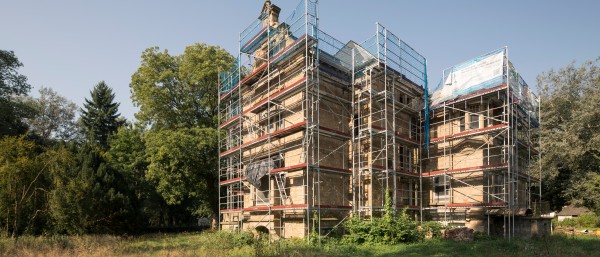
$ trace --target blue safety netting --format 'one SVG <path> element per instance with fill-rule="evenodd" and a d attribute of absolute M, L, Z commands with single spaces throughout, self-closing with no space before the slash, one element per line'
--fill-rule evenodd
<path fill-rule="evenodd" d="M 219 91 L 220 95 L 226 94 L 228 92 L 238 84 L 240 78 L 239 73 L 240 71 L 239 66 L 240 64 L 239 59 L 236 59 L 231 67 L 226 71 L 219 72 Z"/>

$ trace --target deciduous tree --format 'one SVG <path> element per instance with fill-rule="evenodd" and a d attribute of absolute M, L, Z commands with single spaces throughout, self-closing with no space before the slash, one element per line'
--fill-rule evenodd
<path fill-rule="evenodd" d="M 75 118 L 77 109 L 77 105 L 71 101 L 60 95 L 55 91 L 50 88 L 43 87 L 39 89 L 40 96 L 37 98 L 28 98 L 27 101 L 36 109 L 36 114 L 27 121 L 31 130 L 46 140 L 50 139 L 71 140 L 77 138 L 80 134 L 80 130 L 76 123 Z"/>
<path fill-rule="evenodd" d="M 29 106 L 15 99 L 14 96 L 19 96 L 26 95 L 32 87 L 27 82 L 26 76 L 18 73 L 17 69 L 23 66 L 23 65 L 18 59 L 12 51 L 0 50 L 0 137 L 4 135 L 17 135 L 25 133 L 27 130 L 27 125 L 23 122 L 23 118 L 30 117 L 33 113 L 33 109 Z"/>
<path fill-rule="evenodd" d="M 538 84 L 542 89 L 541 121 L 542 135 L 541 147 L 543 151 L 542 165 L 546 198 L 552 202 L 553 207 L 557 209 L 568 203 L 583 204 L 600 211 L 598 182 L 600 174 L 600 74 L 599 60 L 589 61 L 577 68 L 572 64 L 557 71 L 552 71 L 542 74 L 538 78 Z"/>
<path fill-rule="evenodd" d="M 52 187 L 52 174 L 59 172 L 72 165 L 72 157 L 69 151 L 63 147 L 47 150 L 43 149 L 22 137 L 7 136 L 0 139 L 0 226 L 4 229 L 5 233 L 16 236 L 26 232 L 36 234 L 48 227 L 48 195 Z"/>
<path fill-rule="evenodd" d="M 202 216 L 213 214 L 217 208 L 217 190 L 216 186 L 217 176 L 216 168 L 217 162 L 217 130 L 209 128 L 192 128 L 190 129 L 166 130 L 155 131 L 146 135 L 146 141 L 149 164 L 146 177 L 155 185 L 157 190 L 169 205 L 189 204 L 187 208 L 193 215 Z"/>
<path fill-rule="evenodd" d="M 194 127 L 214 127 L 216 123 L 217 99 L 217 76 L 219 70 L 224 70 L 232 64 L 234 58 L 222 48 L 203 44 L 195 44 L 186 48 L 184 53 L 178 56 L 170 55 L 167 50 L 161 52 L 158 47 L 152 47 L 145 50 L 142 54 L 142 64 L 133 75 L 130 85 L 133 103 L 141 108 L 136 115 L 137 120 L 153 127 L 170 129 L 183 127 L 187 128 Z"/>

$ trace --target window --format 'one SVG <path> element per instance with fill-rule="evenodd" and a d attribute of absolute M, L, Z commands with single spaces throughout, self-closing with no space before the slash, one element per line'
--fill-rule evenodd
<path fill-rule="evenodd" d="M 472 104 L 474 105 L 469 105 L 468 109 L 469 113 L 469 129 L 478 129 L 480 124 L 479 119 L 479 110 L 480 112 L 479 104 Z"/>
<path fill-rule="evenodd" d="M 504 185 L 504 179 L 502 175 L 495 174 L 493 178 L 493 183 L 492 181 L 493 186 L 492 195 L 496 196 L 494 197 L 492 197 L 492 201 L 501 201 L 501 199 L 504 199 L 503 193 Z"/>
<path fill-rule="evenodd" d="M 434 202 L 445 202 L 449 201 L 450 193 L 449 195 L 450 187 L 450 179 L 445 176 L 441 176 L 437 177 L 433 177 L 433 192 Z"/>
<path fill-rule="evenodd" d="M 260 179 L 260 186 L 255 188 L 255 194 L 256 198 L 255 203 L 257 205 L 264 205 L 269 204 L 270 200 L 269 195 L 270 197 L 269 191 L 270 193 L 269 187 L 270 182 L 269 177 L 270 176 L 266 175 Z"/>
<path fill-rule="evenodd" d="M 252 166 L 252 170 L 248 172 L 247 176 L 249 181 L 254 185 L 255 205 L 265 205 L 270 203 L 271 189 L 270 185 L 271 181 L 268 173 L 274 169 L 280 168 L 284 166 L 284 159 L 282 154 L 275 154 L 270 157 L 259 160 L 255 162 Z M 257 178 L 257 183 L 253 183 L 251 180 L 252 177 L 260 177 L 260 179 Z"/>
<path fill-rule="evenodd" d="M 477 114 L 469 114 L 470 116 L 469 129 L 478 129 L 479 127 L 479 115 Z"/>
<path fill-rule="evenodd" d="M 279 113 L 280 114 L 272 115 L 270 118 L 268 128 L 268 133 L 272 133 L 283 128 L 283 119 L 281 118 L 281 114 Z"/>
<path fill-rule="evenodd" d="M 273 169 L 281 168 L 284 167 L 284 159 L 283 154 L 280 153 L 272 156 L 271 159 L 273 162 Z"/>
<path fill-rule="evenodd" d="M 465 117 L 463 116 L 461 116 L 459 122 L 460 123 L 459 126 L 459 132 L 461 132 L 465 131 Z"/>
<path fill-rule="evenodd" d="M 284 121 L 283 116 L 282 118 L 280 113 L 278 116 L 277 114 L 277 126 L 278 130 L 279 130 L 283 129 L 284 123 Z"/>
<path fill-rule="evenodd" d="M 399 149 L 399 168 L 404 169 L 405 169 L 405 153 L 404 146 L 400 146 Z"/>
<path fill-rule="evenodd" d="M 278 120 L 273 117 L 270 120 L 270 122 L 268 126 L 268 133 L 272 133 L 276 131 L 277 130 L 277 126 Z"/>

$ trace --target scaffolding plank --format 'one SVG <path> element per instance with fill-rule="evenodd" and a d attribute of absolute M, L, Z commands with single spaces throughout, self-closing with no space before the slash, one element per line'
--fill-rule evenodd
<path fill-rule="evenodd" d="M 455 208 L 474 207 L 504 207 L 509 205 L 505 202 L 484 202 L 482 203 L 452 203 L 444 205 L 444 207 L 451 208 Z"/>
<path fill-rule="evenodd" d="M 237 182 L 239 182 L 245 179 L 245 176 L 241 176 L 243 177 L 232 178 L 232 179 L 223 180 L 218 183 L 221 185 L 226 185 L 231 184 Z"/>
<path fill-rule="evenodd" d="M 220 96 L 220 100 L 222 101 L 232 95 L 233 95 L 233 92 L 237 89 L 240 84 L 240 82 L 237 82 L 236 85 L 226 92 Z"/>
<path fill-rule="evenodd" d="M 255 104 L 251 107 L 243 111 L 242 114 L 247 114 L 245 113 L 251 112 L 255 113 L 254 111 L 258 108 L 264 105 L 270 100 L 272 101 L 277 99 L 292 91 L 293 89 L 302 83 L 306 81 L 306 76 L 304 76 L 298 80 L 290 85 L 278 91 L 277 91 L 269 97 L 262 100 Z"/>
<path fill-rule="evenodd" d="M 287 127 L 262 136 L 255 139 L 247 142 L 239 146 L 234 147 L 226 151 L 220 153 L 220 156 L 223 157 L 228 155 L 242 148 L 250 146 L 265 140 L 269 138 L 270 137 L 278 137 L 293 133 L 299 131 L 306 125 L 306 121 L 303 121 Z"/>
<path fill-rule="evenodd" d="M 427 177 L 446 174 L 458 173 L 473 172 L 487 170 L 499 169 L 508 167 L 508 163 L 502 163 L 500 164 L 491 165 L 477 166 L 469 167 L 456 169 L 442 170 L 438 170 L 429 172 L 425 172 L 423 173 L 423 177 Z"/>
<path fill-rule="evenodd" d="M 488 88 L 477 91 L 451 99 L 445 101 L 432 106 L 431 107 L 432 110 L 437 109 L 445 105 L 453 104 L 454 103 L 465 100 L 484 95 L 490 93 L 494 92 L 499 91 L 508 87 L 508 85 L 506 84 L 502 84 L 496 87 Z"/>
<path fill-rule="evenodd" d="M 233 124 L 231 123 L 241 117 L 241 114 L 239 114 L 235 116 L 220 124 L 220 127 L 223 128 L 227 127 L 228 125 Z"/>
<path fill-rule="evenodd" d="M 370 126 L 375 130 L 379 131 L 380 132 L 394 133 L 394 134 L 398 140 L 399 138 L 400 140 L 414 145 L 418 145 L 420 144 L 419 141 L 415 140 L 410 138 L 405 135 L 403 135 L 396 131 L 386 130 L 385 128 L 378 126 L 374 125 Z"/>
<path fill-rule="evenodd" d="M 508 125 L 506 124 L 498 124 L 492 126 L 476 129 L 474 129 L 453 134 L 445 136 L 433 138 L 430 141 L 430 143 L 437 143 L 441 142 L 445 140 L 450 140 L 459 139 L 465 137 L 478 135 L 502 129 L 508 127 Z"/>

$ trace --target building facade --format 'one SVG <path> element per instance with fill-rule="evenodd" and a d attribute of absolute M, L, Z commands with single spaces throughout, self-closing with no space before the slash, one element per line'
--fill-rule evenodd
<path fill-rule="evenodd" d="M 483 229 L 483 220 L 504 218 L 530 208 L 534 179 L 527 166 L 536 153 L 529 139 L 533 120 L 518 108 L 524 104 L 515 98 L 509 82 L 468 92 L 461 98 L 427 94 L 426 59 L 382 25 L 376 24 L 376 34 L 359 44 L 353 41 L 343 43 L 319 29 L 318 6 L 316 0 L 302 0 L 285 20 L 280 20 L 281 9 L 267 0 L 258 17 L 240 34 L 239 53 L 234 66 L 219 75 L 219 115 L 221 131 L 219 162 L 219 203 L 220 227 L 225 230 L 252 230 L 283 238 L 308 236 L 312 233 L 325 235 L 353 214 L 366 219 L 381 215 L 388 195 L 394 209 L 405 209 L 418 220 L 426 219 Z"/>

